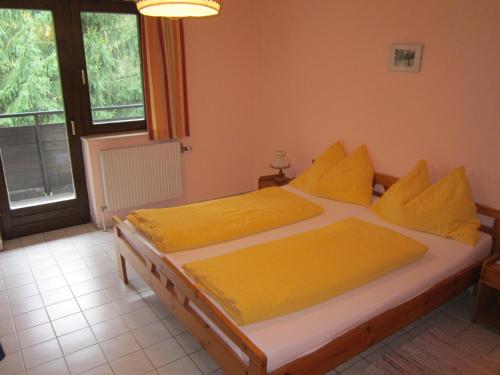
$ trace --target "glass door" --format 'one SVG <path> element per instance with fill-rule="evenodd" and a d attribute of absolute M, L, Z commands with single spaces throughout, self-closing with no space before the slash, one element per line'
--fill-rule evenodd
<path fill-rule="evenodd" d="M 2 232 L 6 238 L 15 237 L 88 221 L 88 205 L 78 125 L 80 117 L 75 100 L 70 99 L 72 88 L 75 84 L 71 64 L 72 55 L 66 39 L 70 32 L 65 24 L 60 22 L 64 17 L 64 3 L 42 1 L 34 2 L 39 9 L 31 8 L 29 2 L 4 2 L 0 3 L 0 95 L 0 140 L 2 212 Z"/>

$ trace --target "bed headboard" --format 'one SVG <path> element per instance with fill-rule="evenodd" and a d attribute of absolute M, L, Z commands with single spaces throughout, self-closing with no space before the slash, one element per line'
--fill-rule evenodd
<path fill-rule="evenodd" d="M 478 213 L 484 215 L 493 219 L 493 223 L 491 226 L 481 225 L 480 230 L 489 234 L 493 237 L 493 252 L 500 253 L 500 210 L 495 209 L 476 203 Z M 385 191 L 393 184 L 398 180 L 398 178 L 391 176 L 378 173 L 375 173 L 373 182 L 374 186 L 379 185 L 383 187 Z M 375 191 L 374 189 L 374 195 L 381 196 L 383 195 L 383 192 Z"/>

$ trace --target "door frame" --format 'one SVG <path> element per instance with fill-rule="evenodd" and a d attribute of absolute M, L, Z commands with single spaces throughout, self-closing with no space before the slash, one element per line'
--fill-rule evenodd
<path fill-rule="evenodd" d="M 1 230 L 3 238 L 8 239 L 89 222 L 90 218 L 88 197 L 82 147 L 80 138 L 84 133 L 81 126 L 76 126 L 74 136 L 69 122 L 73 121 L 77 124 L 82 124 L 84 117 L 80 108 L 78 95 L 74 95 L 78 84 L 78 66 L 72 63 L 73 59 L 71 22 L 65 15 L 69 14 L 70 10 L 69 2 L 58 0 L 0 0 L 0 8 L 43 10 L 52 11 L 55 34 L 55 38 L 63 97 L 63 104 L 65 113 L 67 137 L 72 169 L 76 199 L 10 210 L 8 195 L 3 166 L 0 157 L 0 196 Z"/>

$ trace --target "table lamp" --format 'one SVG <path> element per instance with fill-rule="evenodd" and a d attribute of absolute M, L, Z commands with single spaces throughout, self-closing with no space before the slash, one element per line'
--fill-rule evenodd
<path fill-rule="evenodd" d="M 275 151 L 275 153 L 271 163 L 270 167 L 274 169 L 278 169 L 279 171 L 278 175 L 276 177 L 276 181 L 279 182 L 284 182 L 287 178 L 283 172 L 283 169 L 286 169 L 290 167 L 290 163 L 285 151 Z"/>

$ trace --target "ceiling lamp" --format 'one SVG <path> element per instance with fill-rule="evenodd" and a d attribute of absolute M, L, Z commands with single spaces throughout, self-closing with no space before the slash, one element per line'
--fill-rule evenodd
<path fill-rule="evenodd" d="M 137 3 L 137 7 L 140 13 L 146 16 L 158 17 L 175 18 L 204 17 L 218 15 L 220 8 L 220 3 L 216 0 L 139 0 Z"/>

